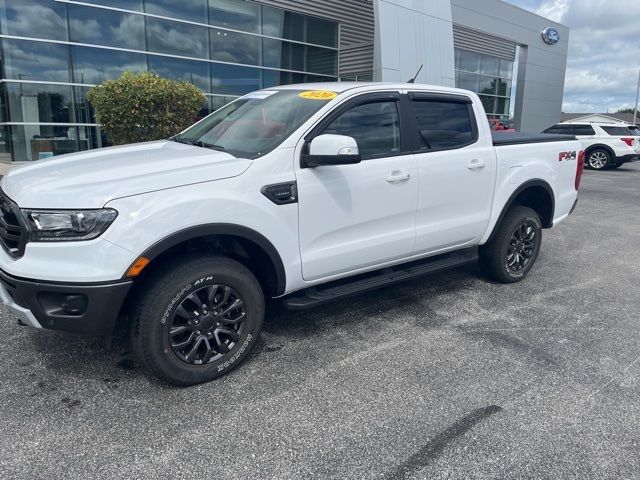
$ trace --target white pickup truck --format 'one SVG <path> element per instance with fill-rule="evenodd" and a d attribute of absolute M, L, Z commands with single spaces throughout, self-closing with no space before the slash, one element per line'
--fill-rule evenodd
<path fill-rule="evenodd" d="M 305 309 L 336 299 L 477 260 L 493 280 L 506 283 L 522 280 L 532 268 L 540 250 L 542 229 L 557 225 L 574 210 L 585 156 L 578 141 L 572 136 L 507 133 L 493 138 L 481 103 L 474 93 L 451 88 L 403 84 L 330 83 L 284 86 L 243 96 L 171 139 L 72 154 L 14 169 L 0 181 L 0 299 L 21 323 L 39 328 L 110 336 L 118 318 L 130 321 L 134 352 L 152 373 L 170 383 L 185 385 L 211 380 L 230 371 L 244 360 L 259 337 L 267 298 L 279 298 L 289 309 Z"/>

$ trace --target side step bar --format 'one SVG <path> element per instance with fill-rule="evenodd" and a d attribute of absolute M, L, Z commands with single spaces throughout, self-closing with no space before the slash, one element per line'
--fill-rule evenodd
<path fill-rule="evenodd" d="M 287 310 L 307 310 L 329 302 L 408 280 L 418 277 L 439 272 L 470 263 L 478 259 L 477 247 L 436 256 L 371 272 L 346 279 L 339 280 L 304 290 L 284 299 L 283 304 Z"/>

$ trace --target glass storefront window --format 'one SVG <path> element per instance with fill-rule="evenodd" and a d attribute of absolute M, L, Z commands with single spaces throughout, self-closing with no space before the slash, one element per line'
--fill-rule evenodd
<path fill-rule="evenodd" d="M 510 101 L 508 98 L 499 98 L 499 96 L 496 100 L 496 113 L 502 115 L 508 115 L 509 113 Z"/>
<path fill-rule="evenodd" d="M 14 161 L 30 161 L 48 158 L 54 156 L 86 150 L 103 146 L 100 136 L 96 133 L 96 127 L 83 127 L 58 125 L 54 126 L 48 125 L 9 125 L 6 141 L 11 145 L 5 145 L 4 149 L 10 151 Z"/>
<path fill-rule="evenodd" d="M 301 83 L 308 83 L 308 76 L 304 74 L 291 72 L 268 70 L 262 70 L 262 76 L 263 88 L 267 88 L 280 85 L 285 85 Z"/>
<path fill-rule="evenodd" d="M 67 28 L 65 5 L 51 0 L 0 0 L 0 29 L 3 34 L 18 36 L 59 40 L 67 40 Z"/>
<path fill-rule="evenodd" d="M 7 83 L 6 88 L 9 108 L 12 122 L 74 123 L 74 113 L 72 91 L 72 87 L 61 85 L 29 84 L 24 83 Z"/>
<path fill-rule="evenodd" d="M 142 11 L 142 0 L 81 0 L 85 3 L 89 3 L 98 5 L 107 6 L 129 10 L 136 11 Z"/>
<path fill-rule="evenodd" d="M 260 33 L 261 15 L 260 5 L 242 0 L 209 0 L 209 24 L 247 32 Z"/>
<path fill-rule="evenodd" d="M 209 97 L 210 112 L 213 112 L 221 108 L 236 99 L 238 97 L 211 96 L 213 97 Z"/>
<path fill-rule="evenodd" d="M 487 96 L 480 96 L 480 98 L 484 107 L 486 113 L 489 114 L 494 114 L 495 112 L 495 102 L 496 98 L 495 97 Z"/>
<path fill-rule="evenodd" d="M 499 58 L 485 55 L 481 55 L 481 73 L 485 75 L 495 76 L 499 76 Z"/>
<path fill-rule="evenodd" d="M 69 67 L 69 47 L 65 45 L 24 40 L 4 39 L 2 40 L 3 52 L 3 61 L 5 72 L 5 78 L 11 79 L 61 82 L 70 82 Z"/>
<path fill-rule="evenodd" d="M 72 46 L 73 70 L 73 74 L 74 82 L 86 84 L 99 84 L 106 80 L 118 78 L 124 71 L 135 72 L 139 72 L 146 71 L 146 56 L 143 54 L 88 47 Z"/>
<path fill-rule="evenodd" d="M 305 29 L 305 16 L 291 12 L 265 6 L 263 9 L 262 29 L 264 35 L 298 41 L 304 41 Z"/>
<path fill-rule="evenodd" d="M 147 49 L 154 52 L 192 57 L 197 58 L 208 58 L 208 28 L 195 25 L 150 17 L 146 17 L 147 31 Z"/>
<path fill-rule="evenodd" d="M 513 74 L 513 70 L 514 62 L 502 59 L 500 61 L 500 68 L 499 77 L 507 79 L 511 79 Z"/>
<path fill-rule="evenodd" d="M 160 56 L 154 55 L 148 55 L 148 70 L 154 72 L 163 77 L 175 80 L 189 82 L 205 92 L 211 92 L 210 77 L 210 64 L 204 61 L 186 60 Z"/>
<path fill-rule="evenodd" d="M 455 50 L 456 82 L 457 87 L 470 90 L 479 94 L 488 115 L 509 116 L 511 89 L 511 79 L 513 75 L 514 62 L 487 55 L 457 49 Z"/>
<path fill-rule="evenodd" d="M 498 79 L 498 90 L 497 95 L 502 96 L 509 97 L 511 93 L 511 82 L 506 80 L 500 79 Z"/>
<path fill-rule="evenodd" d="M 479 75 L 471 73 L 460 71 L 458 75 L 457 87 L 475 92 L 479 92 Z"/>
<path fill-rule="evenodd" d="M 87 94 L 91 87 L 73 87 L 74 93 L 75 114 L 76 122 L 79 123 L 97 123 L 95 116 L 95 111 L 87 99 Z"/>
<path fill-rule="evenodd" d="M 204 115 L 239 96 L 258 89 L 284 84 L 329 81 L 337 81 L 339 32 L 338 23 L 242 0 L 86 0 L 70 3 L 51 0 L 0 0 L 0 34 L 39 38 L 43 41 L 0 38 L 0 51 L 4 76 L 8 81 L 0 84 L 0 121 L 9 124 L 0 128 L 0 157 L 16 161 L 35 160 L 49 156 L 107 145 L 108 141 L 97 127 L 72 126 L 75 124 L 96 124 L 95 113 L 86 97 L 90 87 L 70 84 L 96 85 L 119 76 L 126 71 L 136 73 L 148 70 L 168 78 L 191 82 L 210 96 L 199 116 Z M 510 75 L 512 65 L 498 63 L 501 76 L 504 70 Z M 56 41 L 68 41 L 88 46 L 61 44 Z M 370 76 L 354 75 L 357 80 L 370 79 Z M 28 122 L 34 125 L 11 125 L 19 122 Z M 500 84 L 500 94 L 509 89 Z M 211 27 L 187 22 L 208 23 Z M 134 50 L 147 53 L 123 51 L 118 49 Z M 145 11 L 151 16 L 133 13 Z"/>
<path fill-rule="evenodd" d="M 263 40 L 263 66 L 283 69 L 304 71 L 305 67 L 305 46 L 300 44 L 265 38 Z"/>
<path fill-rule="evenodd" d="M 480 63 L 481 55 L 472 52 L 461 50 L 460 53 L 460 64 L 459 68 L 461 71 L 479 73 L 480 71 Z"/>
<path fill-rule="evenodd" d="M 213 93 L 227 95 L 243 95 L 261 88 L 261 69 L 222 64 L 212 64 L 212 89 Z"/>
<path fill-rule="evenodd" d="M 338 23 L 313 17 L 307 17 L 307 37 L 306 41 L 309 43 L 331 47 L 338 47 Z"/>
<path fill-rule="evenodd" d="M 144 19 L 141 15 L 124 13 L 116 11 L 86 7 L 70 4 L 68 12 L 69 16 L 69 39 L 74 42 L 109 46 L 140 50 L 144 50 L 145 46 L 144 29 Z"/>
<path fill-rule="evenodd" d="M 0 162 L 10 162 L 13 160 L 12 155 L 10 136 L 10 127 L 5 125 L 0 127 Z"/>
<path fill-rule="evenodd" d="M 479 76 L 479 87 L 477 93 L 481 94 L 490 95 L 496 95 L 497 91 L 497 84 L 499 79 L 486 76 Z"/>
<path fill-rule="evenodd" d="M 251 65 L 260 65 L 260 54 L 261 38 L 256 36 L 243 34 L 224 30 L 210 29 L 211 60 L 213 60 Z"/>
<path fill-rule="evenodd" d="M 207 23 L 207 0 L 144 0 L 144 6 L 145 12 L 166 17 L 187 20 L 200 23 Z"/>

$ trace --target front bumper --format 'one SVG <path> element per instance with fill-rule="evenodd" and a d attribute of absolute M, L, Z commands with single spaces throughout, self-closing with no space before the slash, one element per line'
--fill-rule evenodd
<path fill-rule="evenodd" d="M 132 281 L 121 281 L 105 283 L 85 284 L 46 282 L 19 278 L 0 270 L 0 300 L 21 323 L 37 328 L 95 335 L 104 335 L 112 332 L 124 301 L 132 285 Z"/>

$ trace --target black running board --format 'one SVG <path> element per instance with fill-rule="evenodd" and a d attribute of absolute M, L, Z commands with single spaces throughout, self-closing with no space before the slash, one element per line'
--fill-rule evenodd
<path fill-rule="evenodd" d="M 304 290 L 284 299 L 283 304 L 289 310 L 307 310 L 332 301 L 359 294 L 385 286 L 402 282 L 418 277 L 439 272 L 477 261 L 478 257 L 477 247 L 457 251 L 383 269 L 349 278 L 336 281 Z"/>

